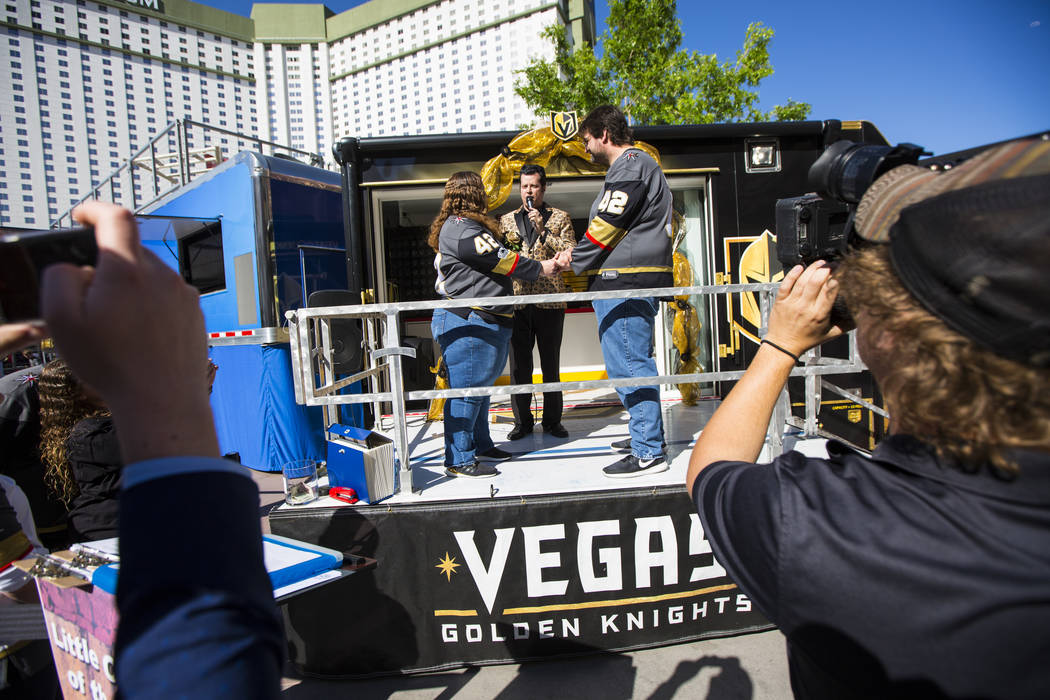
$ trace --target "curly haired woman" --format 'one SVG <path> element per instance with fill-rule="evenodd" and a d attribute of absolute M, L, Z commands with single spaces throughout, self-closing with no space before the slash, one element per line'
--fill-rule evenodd
<path fill-rule="evenodd" d="M 456 172 L 447 180 L 440 212 L 431 224 L 428 243 L 436 254 L 434 265 L 437 271 L 436 291 L 445 299 L 507 296 L 512 290 L 511 276 L 532 281 L 540 275 L 555 275 L 561 267 L 554 259 L 536 262 L 507 249 L 500 240 L 498 223 L 487 214 L 487 199 L 482 181 L 478 173 Z M 432 322 L 432 333 L 441 348 L 452 388 L 491 386 L 507 362 L 513 322 L 513 306 L 504 304 L 463 308 L 435 309 Z M 477 460 L 502 461 L 511 458 L 510 454 L 494 446 L 488 431 L 487 415 L 489 396 L 470 396 L 450 399 L 445 403 L 445 465 L 447 475 L 475 478 L 493 477 L 498 473 L 492 466 L 479 464 Z"/>
<path fill-rule="evenodd" d="M 101 400 L 75 378 L 63 360 L 56 360 L 44 366 L 39 379 L 41 430 L 41 455 L 47 483 L 69 507 L 69 534 L 72 542 L 86 541 L 116 537 L 118 530 L 118 502 L 123 462 L 111 416 Z"/>

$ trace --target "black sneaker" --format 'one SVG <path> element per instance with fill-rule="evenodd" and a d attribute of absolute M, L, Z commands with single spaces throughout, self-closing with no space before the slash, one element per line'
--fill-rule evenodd
<path fill-rule="evenodd" d="M 610 446 L 616 452 L 628 454 L 632 454 L 632 444 L 631 437 L 623 440 L 612 442 Z M 666 442 L 662 441 L 661 444 L 661 448 L 666 448 Z"/>
<path fill-rule="evenodd" d="M 484 452 L 476 453 L 477 459 L 492 462 L 501 462 L 511 459 L 513 455 L 510 453 L 495 447 L 493 447 Z"/>
<path fill-rule="evenodd" d="M 668 464 L 663 456 L 650 459 L 639 459 L 632 454 L 626 456 L 618 462 L 603 469 L 605 476 L 612 478 L 628 478 L 663 472 L 668 469 Z"/>
<path fill-rule="evenodd" d="M 446 474 L 451 477 L 482 478 L 491 478 L 501 473 L 493 467 L 475 462 L 472 464 L 450 467 L 446 467 Z"/>

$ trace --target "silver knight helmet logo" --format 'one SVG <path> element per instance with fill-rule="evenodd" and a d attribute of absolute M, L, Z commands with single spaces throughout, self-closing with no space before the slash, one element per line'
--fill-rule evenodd
<path fill-rule="evenodd" d="M 550 124 L 552 132 L 556 137 L 562 140 L 571 140 L 576 136 L 578 129 L 578 120 L 576 111 L 562 112 L 551 111 L 550 116 Z"/>

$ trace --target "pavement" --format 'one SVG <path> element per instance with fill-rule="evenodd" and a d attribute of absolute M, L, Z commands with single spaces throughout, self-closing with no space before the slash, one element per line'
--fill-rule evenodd
<path fill-rule="evenodd" d="M 535 700 L 539 698 L 572 698 L 576 700 L 664 699 L 681 698 L 716 700 L 778 700 L 791 698 L 784 639 L 780 631 L 775 631 L 681 644 L 620 654 L 609 653 L 579 658 L 470 668 L 430 674 L 349 681 L 329 681 L 299 678 L 291 671 L 282 681 L 282 698 L 394 698 L 400 700 L 497 698 L 501 700 Z"/>
<path fill-rule="evenodd" d="M 302 677 L 289 665 L 282 680 L 282 697 L 291 699 L 366 698 L 390 698 L 400 700 L 476 699 L 531 700 L 538 698 L 572 698 L 576 700 L 594 700 L 697 698 L 712 700 L 778 700 L 791 698 L 784 637 L 778 630 L 621 653 L 605 653 L 576 658 L 467 668 L 443 672 L 356 680 L 326 680 Z M 260 490 L 260 515 L 263 532 L 269 532 L 267 513 L 283 499 L 283 483 L 279 473 L 251 472 Z"/>

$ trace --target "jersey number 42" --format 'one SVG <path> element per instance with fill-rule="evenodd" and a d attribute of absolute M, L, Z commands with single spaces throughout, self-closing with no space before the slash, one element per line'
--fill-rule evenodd
<path fill-rule="evenodd" d="M 621 215 L 628 202 L 628 196 L 625 192 L 606 190 L 603 197 L 598 206 L 598 211 L 602 212 L 606 212 L 615 216 Z"/>

